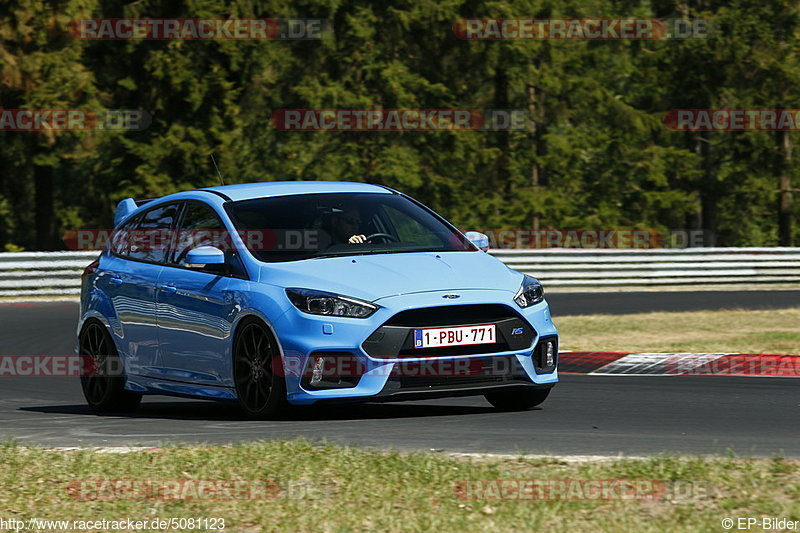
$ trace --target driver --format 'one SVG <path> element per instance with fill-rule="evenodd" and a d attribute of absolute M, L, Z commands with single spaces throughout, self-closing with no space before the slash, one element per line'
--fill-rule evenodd
<path fill-rule="evenodd" d="M 346 207 L 336 212 L 331 215 L 331 231 L 333 244 L 340 244 L 344 243 L 359 244 L 366 242 L 366 235 L 358 233 L 360 231 L 362 222 L 360 214 L 356 208 L 350 207 Z"/>

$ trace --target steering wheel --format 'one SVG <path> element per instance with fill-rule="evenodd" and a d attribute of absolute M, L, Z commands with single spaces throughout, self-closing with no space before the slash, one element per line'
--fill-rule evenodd
<path fill-rule="evenodd" d="M 381 238 L 388 242 L 399 242 L 398 238 L 390 234 L 384 233 L 375 233 L 366 237 L 365 242 L 369 243 L 372 239 L 377 238 Z"/>

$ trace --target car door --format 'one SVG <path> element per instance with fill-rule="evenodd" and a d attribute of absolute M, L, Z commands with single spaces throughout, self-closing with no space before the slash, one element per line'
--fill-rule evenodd
<path fill-rule="evenodd" d="M 169 246 L 164 240 L 169 237 L 177 220 L 179 203 L 169 203 L 152 208 L 123 225 L 115 234 L 107 259 L 103 265 L 103 273 L 98 282 L 110 299 L 119 323 L 115 330 L 119 347 L 125 355 L 126 369 L 129 374 L 147 375 L 158 356 L 158 341 L 155 302 L 156 287 Z"/>
<path fill-rule="evenodd" d="M 199 201 L 186 201 L 174 249 L 160 277 L 156 296 L 159 339 L 162 366 L 157 370 L 164 378 L 210 385 L 230 385 L 229 339 L 234 315 L 234 303 L 227 289 L 233 278 L 242 274 L 237 257 L 232 248 L 228 234 L 218 214 L 208 205 Z M 205 268 L 189 267 L 186 263 L 186 254 L 196 246 L 215 245 L 226 253 L 227 265 L 210 265 Z"/>

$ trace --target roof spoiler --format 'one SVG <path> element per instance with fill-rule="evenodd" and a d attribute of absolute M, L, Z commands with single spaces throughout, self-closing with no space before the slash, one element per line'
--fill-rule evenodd
<path fill-rule="evenodd" d="M 139 199 L 127 198 L 120 201 L 117 206 L 114 218 L 114 225 L 115 227 L 139 207 L 157 198 L 147 198 Z"/>

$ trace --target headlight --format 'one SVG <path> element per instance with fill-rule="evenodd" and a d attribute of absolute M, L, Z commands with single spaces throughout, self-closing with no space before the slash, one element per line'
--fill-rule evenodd
<path fill-rule="evenodd" d="M 366 301 L 317 290 L 293 288 L 288 288 L 286 293 L 290 301 L 300 310 L 307 313 L 318 315 L 363 318 L 370 317 L 379 307 Z"/>
<path fill-rule="evenodd" d="M 521 286 L 514 298 L 515 301 L 520 307 L 525 308 L 544 300 L 544 291 L 543 287 L 539 281 L 531 276 L 525 275 Z"/>

